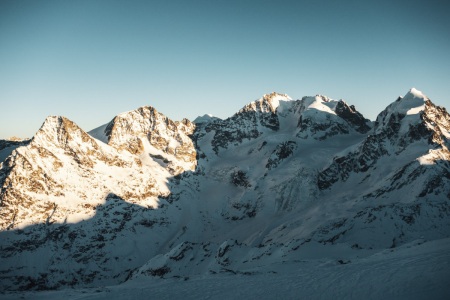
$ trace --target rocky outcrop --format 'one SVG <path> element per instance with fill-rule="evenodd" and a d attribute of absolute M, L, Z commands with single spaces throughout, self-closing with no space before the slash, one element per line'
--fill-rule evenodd
<path fill-rule="evenodd" d="M 276 168 L 280 163 L 281 162 L 286 159 L 290 156 L 293 155 L 294 151 L 297 147 L 297 145 L 295 141 L 286 141 L 279 144 L 272 153 L 267 162 L 266 167 L 268 169 Z"/>
<path fill-rule="evenodd" d="M 213 132 L 214 134 L 211 144 L 215 153 L 218 154 L 221 148 L 226 149 L 230 145 L 235 145 L 241 143 L 245 140 L 251 140 L 258 137 L 266 130 L 277 131 L 280 127 L 277 111 L 280 101 L 289 101 L 290 99 L 287 95 L 274 93 L 264 95 L 260 100 L 252 102 L 244 107 L 237 113 L 228 119 L 215 121 L 206 125 L 204 129 L 205 133 L 199 133 L 200 137 L 206 133 Z"/>
<path fill-rule="evenodd" d="M 107 143 L 120 151 L 125 150 L 133 154 L 158 155 L 163 156 L 168 162 L 165 167 L 174 175 L 175 175 L 187 170 L 195 170 L 196 162 L 196 150 L 191 137 L 195 129 L 195 124 L 186 119 L 179 121 L 173 121 L 159 112 L 154 108 L 150 106 L 145 106 L 132 111 L 121 114 L 117 116 L 109 123 L 105 126 L 104 133 Z M 145 147 L 148 143 L 149 147 Z"/>
<path fill-rule="evenodd" d="M 361 133 L 367 133 L 371 128 L 370 123 L 371 123 L 368 119 L 364 118 L 362 114 L 357 111 L 353 105 L 348 105 L 344 100 L 339 100 L 335 108 L 335 111 L 337 115 L 343 119 L 348 123 L 352 125 L 355 130 Z"/>

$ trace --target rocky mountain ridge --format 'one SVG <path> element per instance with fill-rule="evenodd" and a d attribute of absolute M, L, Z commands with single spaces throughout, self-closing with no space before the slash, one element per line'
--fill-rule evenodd
<path fill-rule="evenodd" d="M 184 118 L 181 122 L 171 120 L 157 111 L 156 109 L 150 106 L 145 106 L 132 111 L 120 114 L 114 118 L 111 122 L 91 131 L 93 136 L 119 150 L 126 150 L 134 154 L 144 154 L 163 160 L 165 166 L 171 174 L 175 175 L 187 170 L 195 170 L 196 162 L 196 150 L 190 137 L 194 132 L 195 124 Z"/>
<path fill-rule="evenodd" d="M 379 114 L 375 122 L 365 119 L 352 105 L 320 95 L 294 100 L 283 94 L 272 93 L 252 102 L 227 119 L 203 118 L 203 122 L 173 121 L 149 106 L 120 114 L 110 122 L 87 133 L 65 117 L 49 117 L 30 141 L 5 147 L 8 153 L 0 166 L 1 288 L 5 290 L 50 289 L 118 284 L 127 280 L 170 278 L 186 278 L 197 275 L 227 273 L 246 275 L 271 271 L 271 264 L 306 259 L 333 259 L 337 263 L 343 263 L 415 241 L 434 240 L 450 236 L 450 156 L 448 149 L 450 134 L 450 116 L 444 108 L 436 106 L 418 90 L 412 88 L 403 98 L 399 98 Z"/>

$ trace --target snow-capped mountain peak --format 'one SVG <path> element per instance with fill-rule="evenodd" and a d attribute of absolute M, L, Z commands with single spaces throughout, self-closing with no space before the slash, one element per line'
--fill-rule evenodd
<path fill-rule="evenodd" d="M 265 94 L 259 99 L 250 103 L 242 108 L 238 113 L 243 113 L 249 111 L 256 111 L 264 113 L 275 113 L 280 104 L 281 101 L 291 101 L 292 99 L 288 95 L 275 92 L 269 94 Z"/>
<path fill-rule="evenodd" d="M 421 92 L 414 88 L 411 88 L 409 92 L 402 98 L 396 102 L 397 106 L 394 108 L 398 114 L 399 113 L 403 114 L 410 115 L 418 114 L 425 109 L 425 104 L 429 99 Z"/>
<path fill-rule="evenodd" d="M 408 92 L 405 97 L 405 98 L 410 95 L 411 95 L 416 98 L 428 98 L 424 95 L 425 94 L 414 87 L 412 87 Z"/>
<path fill-rule="evenodd" d="M 441 146 L 448 143 L 450 124 L 450 116 L 445 108 L 437 106 L 425 95 L 413 87 L 404 97 L 400 97 L 379 114 L 375 122 L 374 133 L 379 134 L 383 133 L 396 143 L 403 149 L 406 145 L 423 138 L 427 139 L 429 143 L 434 143 Z"/>
<path fill-rule="evenodd" d="M 337 101 L 331 99 L 326 96 L 321 95 L 317 95 L 313 97 L 304 97 L 303 96 L 302 101 L 304 101 L 305 110 L 309 110 L 320 111 L 330 114 L 334 114 L 335 115 L 334 109 L 337 103 Z"/>
<path fill-rule="evenodd" d="M 304 97 L 294 105 L 294 109 L 299 116 L 298 125 L 300 131 L 297 136 L 305 138 L 309 136 L 313 136 L 317 139 L 323 139 L 340 134 L 348 134 L 353 131 L 364 133 L 371 129 L 372 123 L 366 119 L 356 110 L 354 106 L 349 106 L 342 100 L 337 101 L 322 95 Z"/>
<path fill-rule="evenodd" d="M 394 102 L 387 106 L 385 110 L 378 115 L 375 124 L 375 131 L 378 133 L 389 128 L 395 131 L 399 131 L 402 135 L 409 130 L 410 126 L 415 126 L 418 124 L 422 123 L 422 116 L 425 110 L 426 106 L 430 101 L 423 93 L 413 87 L 404 97 L 400 97 Z"/>
<path fill-rule="evenodd" d="M 280 105 L 280 101 L 291 101 L 292 99 L 291 97 L 286 94 L 276 93 L 278 92 L 273 92 L 269 94 L 264 94 L 262 98 L 264 100 L 262 101 L 267 101 L 271 106 L 273 110 L 272 111 L 277 109 Z"/>

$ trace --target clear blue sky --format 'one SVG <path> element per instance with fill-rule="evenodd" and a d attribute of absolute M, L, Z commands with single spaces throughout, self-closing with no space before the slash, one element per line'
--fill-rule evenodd
<path fill-rule="evenodd" d="M 399 95 L 404 95 L 412 86 L 420 89 L 436 103 L 450 108 L 450 5 L 443 1 L 401 1 L 389 0 L 367 1 L 244 1 L 196 1 L 114 1 L 110 0 L 42 1 L 0 0 L 0 139 L 12 136 L 31 137 L 48 115 L 64 115 L 88 131 L 111 120 L 116 114 L 150 104 L 174 120 L 186 117 L 192 120 L 197 116 L 208 113 L 224 118 L 230 116 L 247 103 L 273 91 L 285 93 L 296 99 L 306 95 L 323 94 L 335 99 L 345 99 L 371 120 Z"/>

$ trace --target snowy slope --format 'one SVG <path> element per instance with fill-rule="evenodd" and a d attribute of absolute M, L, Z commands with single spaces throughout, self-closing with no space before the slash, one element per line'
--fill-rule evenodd
<path fill-rule="evenodd" d="M 1 248 L 1 288 L 7 290 L 82 288 L 127 283 L 110 289 L 126 292 L 135 285 L 142 285 L 145 291 L 154 287 L 166 292 L 170 283 L 185 278 L 196 278 L 184 286 L 195 289 L 202 282 L 210 280 L 212 286 L 222 286 L 222 279 L 247 282 L 259 288 L 258 281 L 269 284 L 275 274 L 287 272 L 281 280 L 292 282 L 298 279 L 325 273 L 335 280 L 360 268 L 385 267 L 392 251 L 400 251 L 405 262 L 410 259 L 408 247 L 420 252 L 425 241 L 430 245 L 439 240 L 446 241 L 450 234 L 450 167 L 448 149 L 450 117 L 444 109 L 436 106 L 421 92 L 413 89 L 382 111 L 374 123 L 364 118 L 354 107 L 341 100 L 335 100 L 320 95 L 294 100 L 283 94 L 272 93 L 250 103 L 229 118 L 194 124 L 187 120 L 175 122 L 148 106 L 116 116 L 112 121 L 86 134 L 72 122 L 62 117 L 50 117 L 29 144 L 18 148 L 3 163 L 0 175 L 2 186 L 2 228 L 10 230 L 0 232 Z M 349 288 L 335 286 L 330 291 L 345 293 Z M 315 266 L 317 262 L 334 265 L 329 269 Z M 412 278 L 407 275 L 398 280 L 400 285 Z M 110 297 L 110 293 L 104 290 L 98 297 Z M 437 262 L 427 254 L 425 259 L 432 264 Z M 424 264 L 417 267 L 417 271 L 428 270 Z M 297 272 L 302 261 L 305 272 Z M 303 280 L 297 291 L 308 284 Z M 446 248 L 449 242 L 438 242 Z M 369 280 L 360 281 L 369 287 Z M 396 267 L 388 270 L 397 274 Z"/>
<path fill-rule="evenodd" d="M 448 287 L 448 279 L 450 275 L 450 243 L 448 238 L 429 242 L 416 241 L 396 249 L 382 251 L 365 258 L 356 258 L 349 260 L 330 259 L 326 260 L 310 259 L 291 262 L 280 262 L 265 269 L 238 274 L 227 272 L 198 277 L 194 276 L 162 280 L 134 279 L 119 285 L 87 289 L 18 293 L 10 292 L 0 296 L 0 299 L 46 299 L 144 299 L 148 298 L 157 299 L 234 299 L 238 298 L 255 299 L 344 299 L 348 298 L 367 299 L 448 299 L 450 295 Z"/>

